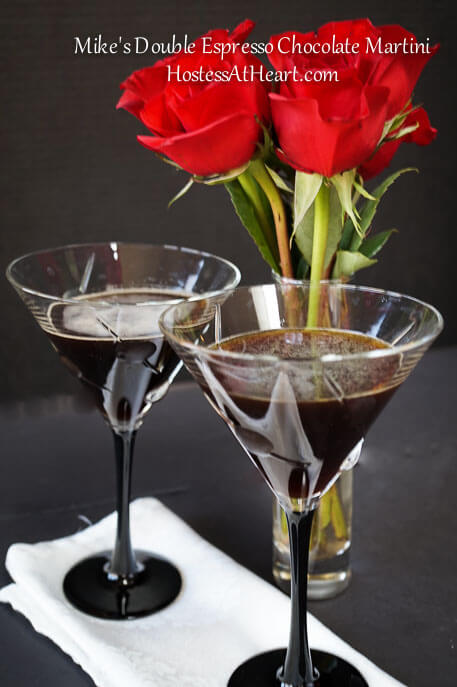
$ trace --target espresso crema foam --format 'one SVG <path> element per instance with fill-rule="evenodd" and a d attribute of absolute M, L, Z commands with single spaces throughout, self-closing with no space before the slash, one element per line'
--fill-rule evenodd
<path fill-rule="evenodd" d="M 275 355 L 285 360 L 289 359 L 295 360 L 326 355 L 343 355 L 356 354 L 376 350 L 390 348 L 389 344 L 379 339 L 370 336 L 362 335 L 356 332 L 328 329 L 302 330 L 285 329 L 283 330 L 271 330 L 231 337 L 221 341 L 218 347 L 228 351 L 257 355 Z"/>
<path fill-rule="evenodd" d="M 281 329 L 255 332 L 225 339 L 211 346 L 214 350 L 220 349 L 234 353 L 276 357 L 287 364 L 286 373 L 297 399 L 303 400 L 323 400 L 358 395 L 365 395 L 395 383 L 395 374 L 399 365 L 399 356 L 381 354 L 393 350 L 389 344 L 379 339 L 350 331 L 329 329 Z M 258 398 L 269 398 L 280 367 L 259 358 L 255 365 L 240 358 L 222 360 L 225 384 L 231 393 L 254 396 Z M 331 359 L 320 365 L 319 358 L 326 360 L 323 356 L 351 356 L 355 356 L 332 363 Z M 369 361 L 363 359 L 363 355 L 379 350 L 380 356 Z"/>

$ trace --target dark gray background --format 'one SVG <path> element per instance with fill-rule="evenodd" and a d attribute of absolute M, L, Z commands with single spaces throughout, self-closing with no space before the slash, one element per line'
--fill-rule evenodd
<path fill-rule="evenodd" d="M 76 241 L 131 240 L 174 243 L 205 249 L 227 257 L 239 265 L 246 283 L 268 279 L 268 272 L 245 230 L 238 223 L 224 188 L 194 187 L 188 195 L 167 211 L 167 202 L 187 179 L 140 146 L 134 137 L 143 130 L 141 124 L 127 113 L 114 110 L 121 81 L 133 70 L 153 63 L 152 56 L 74 56 L 74 38 L 102 33 L 106 40 L 144 35 L 158 41 L 167 41 L 173 33 L 194 37 L 213 27 L 233 27 L 247 16 L 258 22 L 252 38 L 266 42 L 272 33 L 293 28 L 310 30 L 329 20 L 369 16 L 374 23 L 401 23 L 419 37 L 441 43 L 442 49 L 426 68 L 416 92 L 416 102 L 424 102 L 434 125 L 439 129 L 439 138 L 428 148 L 405 145 L 395 159 L 395 167 L 417 165 L 422 173 L 400 179 L 386 198 L 375 222 L 380 229 L 396 227 L 401 231 L 382 254 L 379 266 L 359 274 L 358 281 L 406 292 L 429 301 L 441 309 L 448 323 L 439 344 L 456 342 L 454 261 L 456 244 L 454 216 L 455 190 L 455 118 L 454 93 L 456 89 L 455 5 L 451 0 L 429 1 L 355 0 L 306 3 L 302 0 L 248 0 L 181 2 L 154 2 L 145 0 L 80 2 L 64 0 L 6 0 L 1 9 L 2 94 L 1 117 L 1 229 L 0 262 L 2 269 L 11 258 L 34 249 Z M 36 326 L 5 280 L 0 281 L 0 305 L 3 317 L 0 357 L 2 361 L 2 400 L 73 389 Z"/>

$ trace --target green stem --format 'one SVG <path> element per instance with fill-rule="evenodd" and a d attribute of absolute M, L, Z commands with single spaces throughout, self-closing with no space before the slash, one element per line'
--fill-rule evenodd
<path fill-rule="evenodd" d="M 248 170 L 247 170 L 238 176 L 238 180 L 248 198 L 253 206 L 263 232 L 265 238 L 273 256 L 278 257 L 278 248 L 275 239 L 275 235 L 271 224 L 271 220 L 268 216 L 261 198 L 261 190 L 259 186 Z"/>
<path fill-rule="evenodd" d="M 271 207 L 275 224 L 277 241 L 280 259 L 281 272 L 284 277 L 290 278 L 294 277 L 291 254 L 289 244 L 289 236 L 286 215 L 284 205 L 280 194 L 276 186 L 261 159 L 256 159 L 251 162 L 249 169 L 255 179 L 264 192 L 267 197 Z"/>
<path fill-rule="evenodd" d="M 314 226 L 310 283 L 310 288 L 308 312 L 307 327 L 316 327 L 318 323 L 319 306 L 320 296 L 320 288 L 319 283 L 322 278 L 324 266 L 328 235 L 329 217 L 329 202 L 330 194 L 329 189 L 324 180 L 314 202 Z"/>
<path fill-rule="evenodd" d="M 336 482 L 328 493 L 332 495 L 332 504 L 331 515 L 335 536 L 339 539 L 347 539 L 348 535 L 347 526 L 342 505 L 338 491 L 338 482 Z"/>
<path fill-rule="evenodd" d="M 307 326 L 316 327 L 319 321 L 320 283 L 324 271 L 326 250 L 328 237 L 329 215 L 329 200 L 330 196 L 329 187 L 323 182 L 315 200 L 314 209 L 314 226 L 309 300 Z M 335 532 L 341 535 L 347 534 L 347 530 L 336 484 L 321 498 L 319 508 L 321 516 L 318 521 L 319 527 L 317 542 L 318 547 L 322 546 L 325 538 L 325 529 L 331 521 Z"/>

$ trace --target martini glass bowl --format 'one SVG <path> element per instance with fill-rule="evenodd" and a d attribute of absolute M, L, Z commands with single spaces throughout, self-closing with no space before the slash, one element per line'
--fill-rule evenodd
<path fill-rule="evenodd" d="M 229 679 L 229 687 L 365 687 L 366 682 L 360 672 L 341 658 L 324 652 L 310 651 L 306 622 L 307 576 L 309 541 L 313 515 L 320 498 L 333 484 L 352 452 L 391 397 L 413 369 L 443 326 L 441 315 L 432 307 L 413 298 L 377 289 L 327 282 L 316 284 L 275 284 L 242 288 L 218 296 L 183 302 L 165 311 L 159 320 L 162 331 L 199 384 L 209 402 L 226 423 L 278 499 L 287 516 L 291 554 L 291 622 L 288 648 L 270 651 L 250 659 L 239 667 Z M 317 327 L 306 328 L 309 298 L 312 288 L 319 288 L 320 307 Z"/>
<path fill-rule="evenodd" d="M 80 244 L 32 253 L 17 259 L 7 268 L 7 277 L 31 312 L 65 365 L 82 383 L 91 402 L 102 414 L 114 437 L 117 474 L 117 527 L 114 550 L 99 553 L 80 562 L 67 573 L 63 585 L 67 599 L 80 610 L 90 615 L 111 619 L 135 618 L 160 610 L 174 600 L 181 588 L 181 576 L 173 564 L 149 552 L 134 551 L 131 543 L 129 519 L 130 490 L 133 450 L 136 433 L 150 407 L 165 395 L 182 362 L 165 340 L 158 326 L 158 318 L 165 308 L 183 299 L 209 292 L 215 294 L 238 285 L 240 275 L 238 269 L 227 261 L 207 253 L 171 246 L 111 242 L 104 244 Z"/>

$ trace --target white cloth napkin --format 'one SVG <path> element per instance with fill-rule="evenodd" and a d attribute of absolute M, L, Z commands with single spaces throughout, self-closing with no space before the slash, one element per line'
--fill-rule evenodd
<path fill-rule="evenodd" d="M 174 561 L 183 575 L 183 588 L 175 602 L 157 614 L 131 621 L 107 621 L 89 617 L 70 606 L 63 595 L 62 580 L 69 568 L 82 558 L 112 546 L 115 518 L 113 513 L 95 525 L 66 538 L 31 545 L 14 543 L 7 553 L 6 566 L 15 583 L 0 590 L 0 601 L 9 603 L 28 618 L 36 630 L 50 638 L 91 676 L 97 687 L 226 687 L 229 676 L 240 663 L 257 653 L 287 645 L 289 623 L 289 600 L 285 595 L 238 564 L 204 540 L 157 500 L 148 498 L 135 501 L 130 508 L 134 547 L 156 552 Z M 309 634 L 312 647 L 332 652 L 346 659 L 360 670 L 371 687 L 401 687 L 401 683 L 389 676 L 339 638 L 309 614 Z"/>

